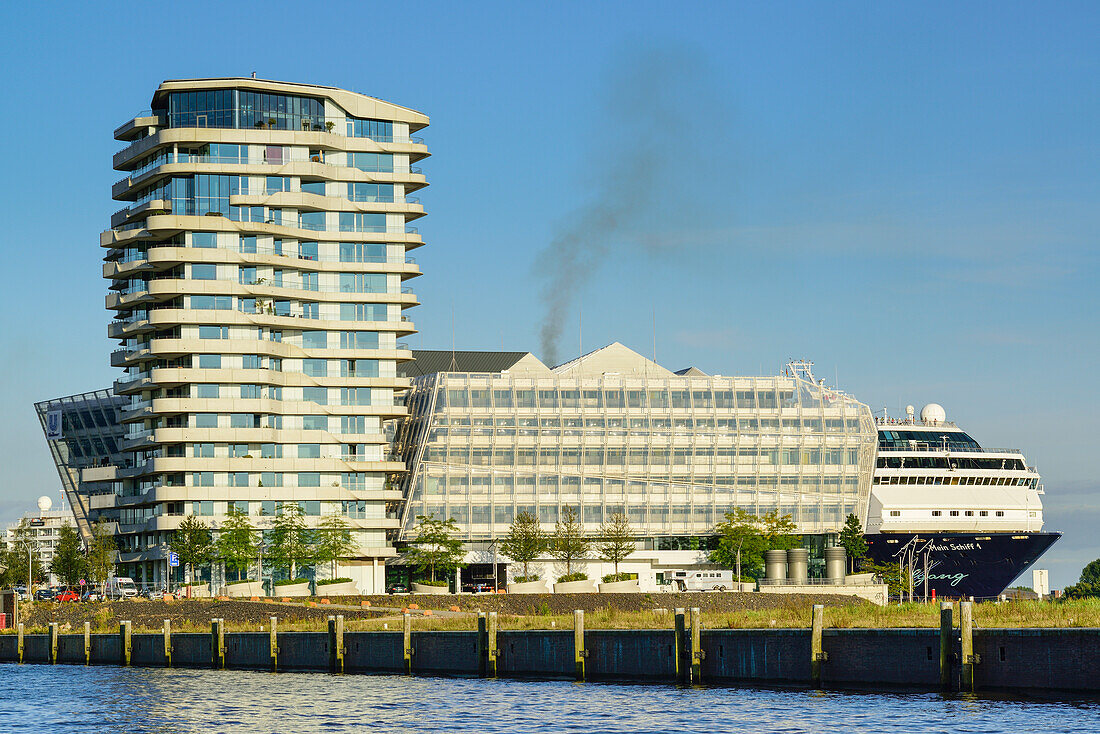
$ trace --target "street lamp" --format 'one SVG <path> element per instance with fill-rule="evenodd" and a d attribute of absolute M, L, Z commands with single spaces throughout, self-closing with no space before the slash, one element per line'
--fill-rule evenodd
<path fill-rule="evenodd" d="M 27 591 L 28 599 L 33 600 L 33 585 L 32 581 L 34 540 L 33 538 L 24 538 L 15 542 L 23 545 L 27 551 L 28 564 L 27 573 Z"/>

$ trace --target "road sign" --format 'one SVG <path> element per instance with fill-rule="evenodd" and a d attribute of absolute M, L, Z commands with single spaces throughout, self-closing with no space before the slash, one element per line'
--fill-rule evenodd
<path fill-rule="evenodd" d="M 86 580 L 84 579 L 80 579 L 79 581 L 79 585 L 82 586 L 86 585 Z"/>
<path fill-rule="evenodd" d="M 169 552 L 168 557 L 168 565 L 171 567 L 179 567 L 179 558 L 177 552 Z"/>

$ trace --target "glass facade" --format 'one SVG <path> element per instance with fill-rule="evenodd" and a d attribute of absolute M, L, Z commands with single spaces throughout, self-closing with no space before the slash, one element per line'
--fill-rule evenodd
<path fill-rule="evenodd" d="M 409 534 L 419 513 L 454 518 L 470 540 L 501 536 L 518 511 L 534 513 L 548 529 L 571 506 L 592 530 L 614 513 L 625 513 L 638 533 L 647 536 L 706 535 L 734 507 L 761 514 L 774 510 L 791 515 L 802 533 L 837 532 L 849 513 L 866 516 L 877 434 L 869 408 L 853 399 L 796 377 L 751 378 L 622 376 L 608 374 L 589 377 L 530 376 L 484 373 L 437 373 L 418 378 L 406 399 L 410 415 L 397 436 L 410 470 L 406 478 L 403 532 Z"/>
<path fill-rule="evenodd" d="M 258 128 L 304 131 L 325 131 L 324 102 L 320 99 L 303 96 L 228 89 L 170 92 L 167 101 L 167 126 L 174 128 L 210 127 L 215 128 Z"/>

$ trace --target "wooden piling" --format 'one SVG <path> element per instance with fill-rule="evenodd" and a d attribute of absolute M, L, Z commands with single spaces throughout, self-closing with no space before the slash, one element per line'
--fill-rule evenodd
<path fill-rule="evenodd" d="M 172 657 L 173 649 L 172 644 L 171 619 L 164 619 L 162 628 L 163 638 L 163 653 L 165 666 L 169 668 L 172 667 Z"/>
<path fill-rule="evenodd" d="M 691 683 L 697 685 L 702 683 L 702 669 L 703 651 L 701 647 L 701 631 L 702 625 L 700 608 L 696 607 L 690 609 L 690 614 L 691 630 L 690 634 L 691 658 Z"/>
<path fill-rule="evenodd" d="M 17 645 L 18 661 L 21 665 L 24 661 L 24 623 L 20 622 L 17 625 Z"/>
<path fill-rule="evenodd" d="M 119 651 L 120 665 L 128 667 L 131 663 L 132 644 L 131 625 L 131 621 L 125 620 L 120 622 L 119 637 Z"/>
<path fill-rule="evenodd" d="M 330 657 L 330 671 L 334 673 L 344 673 L 344 617 L 341 615 L 332 616 L 331 614 L 328 618 L 328 630 Z"/>
<path fill-rule="evenodd" d="M 213 669 L 225 669 L 224 621 L 222 618 L 215 618 L 211 620 L 211 653 L 212 657 L 211 661 Z"/>
<path fill-rule="evenodd" d="M 90 622 L 85 621 L 83 625 L 83 639 L 85 664 L 90 666 L 91 650 L 91 645 Z"/>
<path fill-rule="evenodd" d="M 269 651 L 271 670 L 274 672 L 278 670 L 278 657 L 279 651 L 277 635 L 277 617 L 273 616 L 270 619 L 269 644 Z"/>
<path fill-rule="evenodd" d="M 487 638 L 487 652 L 488 676 L 494 678 L 498 676 L 498 662 L 499 650 L 497 643 L 498 613 L 494 611 L 488 613 Z"/>
<path fill-rule="evenodd" d="M 822 662 L 827 659 L 823 647 L 823 627 L 824 605 L 813 605 L 812 609 L 811 632 L 811 682 L 815 688 L 821 688 L 822 678 Z"/>
<path fill-rule="evenodd" d="M 940 640 L 939 659 L 940 685 L 943 690 L 950 690 L 952 686 L 953 623 L 953 607 L 951 602 L 940 602 Z"/>
<path fill-rule="evenodd" d="M 412 627 L 411 615 L 406 612 L 403 616 L 403 653 L 405 673 L 412 676 L 413 670 L 413 663 L 412 659 L 414 654 L 411 635 Z"/>
<path fill-rule="evenodd" d="M 674 630 L 674 666 L 675 678 L 678 683 L 686 683 L 689 673 L 689 666 L 685 665 L 686 630 L 685 619 L 685 608 L 676 608 L 674 614 L 675 623 Z"/>
<path fill-rule="evenodd" d="M 477 620 L 476 653 L 479 677 L 486 677 L 488 668 L 487 654 L 488 650 L 487 636 L 488 638 L 487 617 L 485 612 L 479 610 Z"/>
<path fill-rule="evenodd" d="M 962 675 L 961 686 L 962 690 L 973 692 L 975 688 L 974 679 L 974 667 L 980 660 L 973 651 L 972 601 L 963 601 L 960 605 L 961 670 Z"/>
<path fill-rule="evenodd" d="M 585 660 L 588 653 L 585 647 L 584 632 L 584 610 L 574 610 L 574 650 L 575 678 L 579 681 L 585 681 L 586 669 Z"/>
<path fill-rule="evenodd" d="M 54 622 L 50 622 L 48 627 L 49 633 L 49 664 L 56 664 L 58 651 L 58 623 Z"/>

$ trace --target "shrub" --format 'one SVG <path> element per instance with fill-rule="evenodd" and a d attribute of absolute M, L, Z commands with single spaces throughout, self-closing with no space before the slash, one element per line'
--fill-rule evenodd
<path fill-rule="evenodd" d="M 558 578 L 558 582 L 561 583 L 575 581 L 587 580 L 588 578 L 587 574 L 583 572 L 572 572 Z"/>
<path fill-rule="evenodd" d="M 441 580 L 420 580 L 413 582 L 417 584 L 436 587 L 444 587 L 449 586 L 449 582 Z"/>
<path fill-rule="evenodd" d="M 605 583 L 610 583 L 622 581 L 629 581 L 637 579 L 638 575 L 637 573 L 620 572 L 604 575 L 601 580 Z"/>
<path fill-rule="evenodd" d="M 295 578 L 291 579 L 286 579 L 278 580 L 274 582 L 274 586 L 278 587 L 283 586 L 294 585 L 304 583 L 308 583 L 309 580 L 305 578 Z"/>
<path fill-rule="evenodd" d="M 319 586 L 329 585 L 343 583 L 348 583 L 352 582 L 352 578 L 340 577 L 341 578 L 325 579 L 316 581 L 316 585 Z"/>
<path fill-rule="evenodd" d="M 538 581 L 541 577 L 537 574 L 532 574 L 524 576 L 518 576 L 514 578 L 514 583 L 526 583 Z"/>

